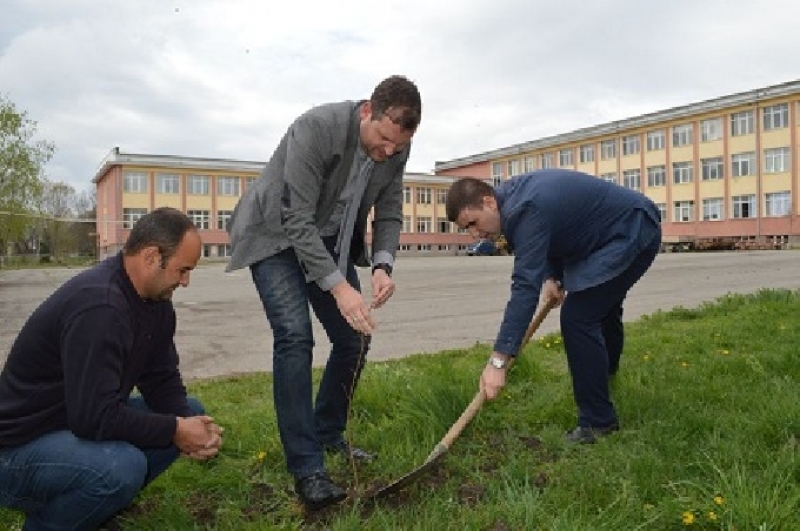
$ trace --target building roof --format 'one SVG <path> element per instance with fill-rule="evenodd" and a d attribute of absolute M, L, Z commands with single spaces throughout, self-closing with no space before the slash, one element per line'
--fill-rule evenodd
<path fill-rule="evenodd" d="M 513 145 L 447 161 L 435 161 L 435 171 L 446 170 L 518 155 L 538 150 L 632 129 L 650 126 L 668 121 L 677 120 L 736 106 L 756 103 L 760 101 L 800 93 L 800 79 L 780 84 L 734 94 L 620 120 L 580 129 L 570 132 Z"/>

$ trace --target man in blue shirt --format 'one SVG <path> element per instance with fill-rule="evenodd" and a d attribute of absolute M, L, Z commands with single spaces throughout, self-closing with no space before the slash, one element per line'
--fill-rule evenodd
<path fill-rule="evenodd" d="M 565 435 L 570 442 L 588 443 L 619 429 L 619 420 L 609 394 L 609 377 L 617 372 L 624 341 L 622 306 L 627 293 L 652 264 L 661 246 L 660 215 L 657 206 L 643 194 L 582 173 L 566 170 L 541 170 L 515 177 L 493 188 L 482 180 L 467 178 L 456 181 L 449 190 L 446 207 L 448 218 L 477 238 L 505 236 L 515 255 L 510 299 L 489 362 L 481 375 L 480 386 L 488 399 L 494 399 L 505 384 L 507 364 L 518 353 L 523 337 L 543 291 L 545 300 L 556 299 L 562 303 L 561 327 L 578 413 L 578 426 Z"/>

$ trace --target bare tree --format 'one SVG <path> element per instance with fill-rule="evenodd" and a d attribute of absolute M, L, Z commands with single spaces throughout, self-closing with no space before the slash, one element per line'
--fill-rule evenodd
<path fill-rule="evenodd" d="M 46 242 L 52 256 L 58 260 L 66 254 L 71 254 L 75 252 L 75 235 L 72 227 L 75 216 L 75 206 L 77 202 L 77 196 L 73 187 L 65 183 L 46 181 L 44 191 L 39 202 L 39 208 L 44 220 Z"/>

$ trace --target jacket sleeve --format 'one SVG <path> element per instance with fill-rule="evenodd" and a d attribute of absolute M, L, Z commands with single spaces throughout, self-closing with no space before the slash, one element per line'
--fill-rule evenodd
<path fill-rule="evenodd" d="M 395 173 L 390 183 L 378 196 L 374 205 L 374 217 L 372 225 L 372 258 L 374 263 L 384 263 L 393 264 L 400 237 L 403 220 L 403 177 L 410 150 L 410 145 L 403 152 L 397 155 L 401 159 L 396 162 Z"/>
<path fill-rule="evenodd" d="M 171 340 L 166 347 L 153 352 L 148 361 L 146 370 L 137 384 L 138 388 L 149 408 L 155 412 L 177 416 L 188 417 L 193 415 L 187 401 L 187 393 L 179 369 L 179 358 L 174 344 Z"/>

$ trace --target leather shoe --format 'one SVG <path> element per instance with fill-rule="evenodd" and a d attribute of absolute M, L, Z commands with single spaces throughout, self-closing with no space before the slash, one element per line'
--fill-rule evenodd
<path fill-rule="evenodd" d="M 345 459 L 349 461 L 351 459 L 366 462 L 370 462 L 378 458 L 377 453 L 372 453 L 362 449 L 350 445 L 348 441 L 343 440 L 337 443 L 329 445 L 325 445 L 325 451 L 329 453 L 339 454 Z"/>
<path fill-rule="evenodd" d="M 619 424 L 613 424 L 606 427 L 589 427 L 579 426 L 565 434 L 565 438 L 568 442 L 580 444 L 592 444 L 596 442 L 598 438 L 606 436 L 619 430 Z"/>
<path fill-rule="evenodd" d="M 315 511 L 336 503 L 340 502 L 346 498 L 346 494 L 344 490 L 331 481 L 325 471 L 315 473 L 305 477 L 297 479 L 295 483 L 295 490 L 303 504 L 310 510 Z"/>

